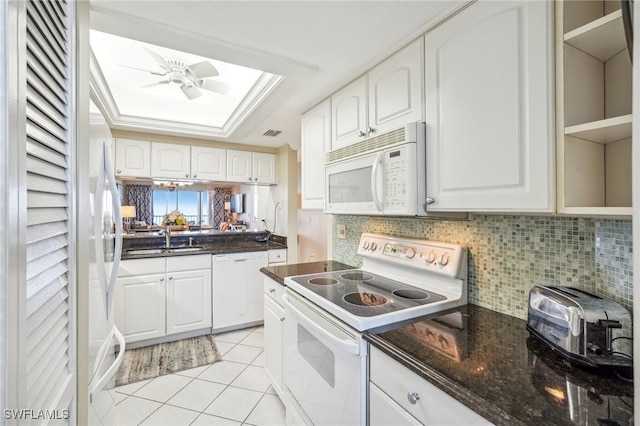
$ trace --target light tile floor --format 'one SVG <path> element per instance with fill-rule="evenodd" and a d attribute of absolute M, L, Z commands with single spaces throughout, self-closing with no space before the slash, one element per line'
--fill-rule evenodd
<path fill-rule="evenodd" d="M 263 327 L 250 328 L 216 335 L 215 340 L 223 360 L 216 363 L 114 388 L 112 392 L 116 405 L 110 416 L 109 423 L 115 426 L 138 425 L 200 426 L 211 425 L 269 425 L 280 426 L 285 424 L 285 411 L 283 405 L 273 389 L 264 370 L 264 342 Z"/>

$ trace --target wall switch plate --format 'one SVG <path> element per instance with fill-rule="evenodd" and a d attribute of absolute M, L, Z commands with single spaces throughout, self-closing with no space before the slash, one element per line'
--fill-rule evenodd
<path fill-rule="evenodd" d="M 340 239 L 346 239 L 346 225 L 342 224 L 341 225 L 337 225 L 337 238 Z"/>

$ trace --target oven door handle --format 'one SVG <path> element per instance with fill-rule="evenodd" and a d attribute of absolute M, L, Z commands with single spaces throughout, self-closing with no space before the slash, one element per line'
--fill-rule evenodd
<path fill-rule="evenodd" d="M 316 333 L 322 336 L 322 337 L 336 346 L 340 349 L 355 355 L 359 355 L 360 351 L 359 345 L 350 340 L 342 339 L 338 338 L 314 322 L 292 304 L 288 295 L 285 293 L 282 297 L 283 301 L 288 309 L 296 316 L 299 322 Z"/>

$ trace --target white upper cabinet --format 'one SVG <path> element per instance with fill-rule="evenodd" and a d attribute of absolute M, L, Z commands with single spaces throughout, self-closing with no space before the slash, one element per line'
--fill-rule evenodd
<path fill-rule="evenodd" d="M 423 38 L 419 38 L 394 54 L 364 75 L 331 96 L 332 113 L 331 118 L 332 134 L 330 150 L 342 148 L 402 126 L 407 123 L 424 120 L 423 85 Z"/>
<path fill-rule="evenodd" d="M 262 184 L 276 184 L 276 155 L 268 153 L 252 153 L 252 176 L 254 182 Z"/>
<path fill-rule="evenodd" d="M 332 129 L 331 150 L 336 149 L 351 145 L 364 139 L 367 135 L 367 121 L 366 76 L 362 76 L 331 96 L 332 117 L 331 122 Z"/>
<path fill-rule="evenodd" d="M 302 117 L 301 124 L 301 198 L 302 209 L 324 210 L 324 154 L 330 149 L 331 141 L 331 100 L 327 99 L 309 111 Z"/>
<path fill-rule="evenodd" d="M 196 146 L 191 146 L 191 177 L 195 179 L 200 179 L 218 181 L 226 181 L 226 151 L 225 149 Z"/>
<path fill-rule="evenodd" d="M 115 162 L 115 173 L 116 177 L 124 176 L 137 177 L 151 177 L 151 141 L 136 140 L 117 138 L 115 144 L 116 149 Z"/>
<path fill-rule="evenodd" d="M 552 3 L 539 1 L 479 1 L 425 35 L 426 57 L 427 186 L 427 196 L 433 200 L 429 211 L 480 211 L 553 212 L 555 208 L 553 113 L 554 98 L 552 89 L 553 63 Z"/>
<path fill-rule="evenodd" d="M 276 184 L 276 155 L 267 153 L 254 153 L 247 151 L 227 150 L 227 180 L 233 182 L 246 182 L 262 184 Z"/>
<path fill-rule="evenodd" d="M 423 83 L 424 79 L 423 68 L 423 37 L 417 40 L 402 49 L 368 72 L 368 118 L 369 126 L 367 130 L 370 136 L 379 135 L 400 127 L 408 123 L 424 120 L 424 112 Z"/>
<path fill-rule="evenodd" d="M 190 167 L 191 157 L 191 147 L 188 145 L 184 145 L 156 142 L 151 142 L 151 176 L 156 177 L 184 179 L 191 177 Z"/>

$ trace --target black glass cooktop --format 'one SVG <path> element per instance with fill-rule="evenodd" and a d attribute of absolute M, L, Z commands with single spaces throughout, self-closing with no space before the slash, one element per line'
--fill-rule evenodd
<path fill-rule="evenodd" d="M 362 270 L 346 270 L 293 277 L 290 279 L 314 294 L 336 305 L 354 315 L 362 317 L 370 317 L 396 311 L 429 304 L 446 300 L 442 295 L 413 286 Z"/>

